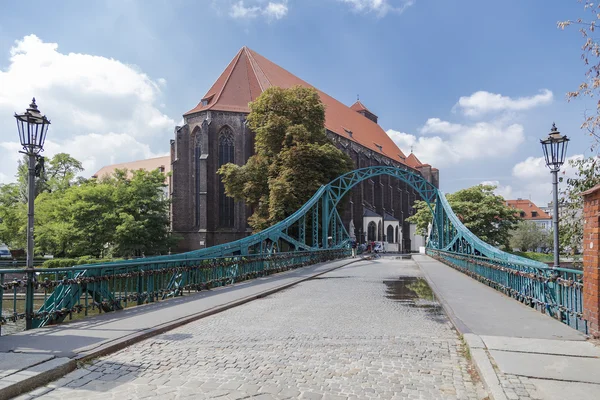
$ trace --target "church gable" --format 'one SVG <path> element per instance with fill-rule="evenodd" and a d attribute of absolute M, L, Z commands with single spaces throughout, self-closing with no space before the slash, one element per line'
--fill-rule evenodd
<path fill-rule="evenodd" d="M 202 111 L 221 111 L 228 112 L 249 113 L 248 103 L 254 100 L 267 88 L 273 86 L 287 88 L 297 85 L 308 87 L 314 87 L 250 49 L 243 47 L 234 58 L 196 107 L 184 114 L 186 119 Z M 377 116 L 361 104 L 349 107 L 317 89 L 321 99 L 326 109 L 326 118 L 325 125 L 327 130 L 358 144 L 372 151 L 402 164 L 406 164 L 406 156 L 377 123 Z"/>

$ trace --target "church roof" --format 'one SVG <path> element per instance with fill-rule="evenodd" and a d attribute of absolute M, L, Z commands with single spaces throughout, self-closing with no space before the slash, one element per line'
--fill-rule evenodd
<path fill-rule="evenodd" d="M 415 154 L 411 152 L 411 154 L 406 158 L 406 162 L 405 163 L 409 166 L 413 168 L 415 168 L 419 167 L 423 165 L 420 161 L 415 155 Z"/>
<path fill-rule="evenodd" d="M 363 217 L 375 217 L 382 218 L 382 216 L 377 213 L 369 208 L 363 207 Z"/>
<path fill-rule="evenodd" d="M 131 176 L 133 171 L 142 169 L 149 171 L 159 169 L 166 174 L 171 171 L 171 161 L 170 156 L 163 156 L 165 157 L 160 157 L 117 164 L 110 165 L 102 167 L 99 171 L 92 175 L 93 178 L 100 178 L 111 175 L 118 169 L 128 169 L 128 175 Z"/>
<path fill-rule="evenodd" d="M 357 100 L 350 108 L 356 112 L 365 111 L 373 115 L 376 115 L 368 109 L 364 105 L 360 100 Z"/>
<path fill-rule="evenodd" d="M 399 220 L 392 215 L 387 213 L 388 212 L 384 212 L 384 221 L 398 221 L 399 223 Z"/>
<path fill-rule="evenodd" d="M 249 113 L 248 103 L 256 99 L 263 91 L 272 86 L 288 88 L 298 85 L 306 87 L 314 87 L 262 56 L 244 46 L 234 58 L 196 107 L 183 115 L 188 115 L 207 110 L 212 110 Z M 317 90 L 325 106 L 326 117 L 325 126 L 328 130 L 346 138 L 398 162 L 405 164 L 405 155 L 379 125 L 323 92 Z"/>

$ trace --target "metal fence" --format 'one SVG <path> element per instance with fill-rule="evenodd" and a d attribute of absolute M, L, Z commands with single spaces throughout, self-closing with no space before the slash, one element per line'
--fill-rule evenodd
<path fill-rule="evenodd" d="M 529 306 L 549 315 L 582 332 L 587 333 L 587 321 L 583 319 L 583 271 L 573 269 L 536 267 L 512 260 L 508 261 L 497 260 L 479 256 L 461 254 L 428 248 L 427 254 L 440 261 L 503 293 Z"/>
<path fill-rule="evenodd" d="M 189 293 L 213 288 L 317 263 L 350 256 L 350 249 L 338 249 L 256 255 L 232 256 L 216 258 L 188 258 L 126 263 L 107 263 L 95 265 L 81 265 L 59 269 L 36 269 L 34 288 L 34 303 L 33 326 L 38 327 L 88 315 L 119 310 L 127 307 L 162 301 Z M 0 269 L 0 325 L 15 324 L 11 332 L 24 329 L 27 282 L 23 269 Z"/>

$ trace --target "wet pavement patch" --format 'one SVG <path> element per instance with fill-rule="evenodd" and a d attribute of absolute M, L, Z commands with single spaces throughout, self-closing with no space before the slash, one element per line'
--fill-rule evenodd
<path fill-rule="evenodd" d="M 397 280 L 387 280 L 382 282 L 386 285 L 386 298 L 394 300 L 407 307 L 421 309 L 432 319 L 439 322 L 446 322 L 447 320 L 442 308 L 425 279 L 416 277 L 401 277 Z"/>

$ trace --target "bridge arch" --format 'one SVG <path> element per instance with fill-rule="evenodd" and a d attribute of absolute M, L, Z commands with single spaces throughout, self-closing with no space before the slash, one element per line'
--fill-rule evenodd
<path fill-rule="evenodd" d="M 439 193 L 438 189 L 419 174 L 406 169 L 388 166 L 372 166 L 351 171 L 335 179 L 326 186 L 326 192 L 322 199 L 322 221 L 323 237 L 327 238 L 331 232 L 337 233 L 340 229 L 349 237 L 338 213 L 336 208 L 342 198 L 352 190 L 352 188 L 361 182 L 382 175 L 387 175 L 398 179 L 413 188 L 428 205 L 430 210 L 433 215 Z M 376 240 L 381 240 L 389 235 L 384 226 L 377 226 Z M 322 247 L 327 247 L 327 243 L 324 239 Z M 371 237 L 368 231 L 366 237 Z"/>

